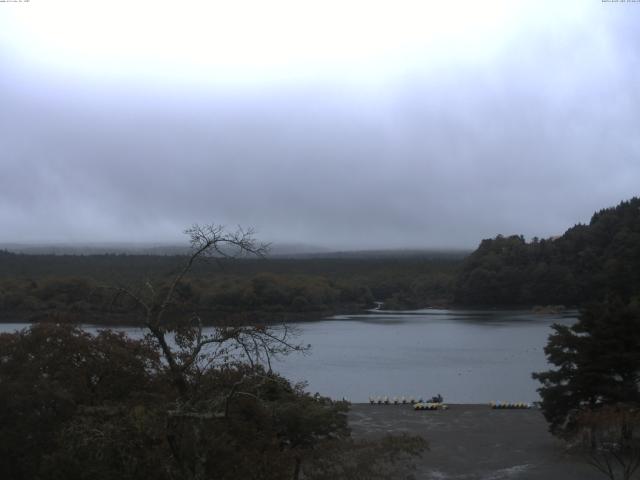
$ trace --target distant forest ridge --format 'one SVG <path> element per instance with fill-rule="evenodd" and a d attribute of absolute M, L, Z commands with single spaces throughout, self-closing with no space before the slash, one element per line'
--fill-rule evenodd
<path fill-rule="evenodd" d="M 376 301 L 383 301 L 388 308 L 418 308 L 425 305 L 448 305 L 451 300 L 452 283 L 465 253 L 431 252 L 417 255 L 353 255 L 330 257 L 286 257 L 227 259 L 204 259 L 195 265 L 189 278 L 179 288 L 185 311 L 199 311 L 207 319 L 245 317 L 248 321 L 317 318 L 337 313 L 359 312 L 374 306 Z M 127 314 L 128 305 L 114 304 L 112 287 L 121 285 L 136 289 L 148 278 L 158 285 L 166 285 L 185 262 L 185 256 L 104 254 L 100 255 L 26 255 L 0 251 L 0 320 L 11 321 L 19 319 L 42 320 L 55 316 L 63 316 L 79 322 L 110 323 L 130 323 L 132 317 Z"/>
<path fill-rule="evenodd" d="M 537 305 L 580 306 L 611 294 L 628 299 L 640 294 L 640 199 L 635 198 L 595 213 L 588 225 L 575 225 L 558 238 L 526 240 L 521 235 L 504 236 L 483 240 L 474 252 L 420 250 L 344 252 L 272 256 L 268 258 L 218 259 L 199 262 L 180 289 L 182 305 L 175 314 L 194 310 L 211 319 L 242 317 L 248 321 L 317 318 L 331 314 L 362 311 L 382 301 L 386 309 L 411 309 L 429 307 L 471 306 L 528 308 Z M 89 255 L 49 254 L 29 255 L 0 250 L 0 320 L 9 321 L 20 319 L 36 320 L 63 316 L 79 322 L 129 322 L 128 305 L 113 303 L 113 286 L 139 287 L 147 279 L 164 286 L 185 262 L 184 250 L 174 254 L 111 254 Z"/>
<path fill-rule="evenodd" d="M 114 242 L 116 243 L 48 243 L 38 244 L 16 243 L 0 243 L 0 251 L 19 254 L 32 255 L 143 255 L 176 256 L 189 254 L 190 250 L 187 245 L 168 244 L 132 243 Z M 471 253 L 473 249 L 437 248 L 409 248 L 387 249 L 332 249 L 313 245 L 299 244 L 273 243 L 268 250 L 267 257 L 284 258 L 359 258 L 376 257 L 433 256 L 448 255 L 461 258 Z"/>
<path fill-rule="evenodd" d="M 519 305 L 550 304 L 581 305 L 612 293 L 626 300 L 640 293 L 640 198 L 635 197 L 614 207 L 604 209 L 594 213 L 588 225 L 578 224 L 566 231 L 562 236 L 545 239 L 535 238 L 528 243 L 522 236 L 498 236 L 493 239 L 483 240 L 477 250 L 465 259 L 456 280 L 453 295 L 454 303 L 462 305 Z"/>

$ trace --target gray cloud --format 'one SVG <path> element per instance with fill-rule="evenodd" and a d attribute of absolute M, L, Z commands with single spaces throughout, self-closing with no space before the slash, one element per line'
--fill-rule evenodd
<path fill-rule="evenodd" d="M 194 222 L 253 225 L 264 239 L 288 242 L 305 242 L 337 248 L 431 247 L 473 247 L 481 238 L 503 233 L 546 236 L 560 233 L 577 221 L 587 221 L 592 211 L 637 194 L 640 177 L 640 37 L 633 27 L 640 18 L 640 7 L 619 12 L 598 10 L 582 22 L 525 26 L 488 61 L 445 63 L 427 70 L 415 58 L 389 82 L 368 88 L 338 79 L 224 88 L 186 87 L 70 77 L 4 56 L 0 83 L 0 241 L 181 241 L 180 230 Z"/>

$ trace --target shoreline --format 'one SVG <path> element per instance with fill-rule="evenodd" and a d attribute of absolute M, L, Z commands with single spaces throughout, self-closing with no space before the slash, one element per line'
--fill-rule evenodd
<path fill-rule="evenodd" d="M 540 315 L 577 315 L 580 307 L 565 307 L 561 309 L 549 309 L 537 306 L 496 306 L 490 307 L 484 306 L 463 306 L 454 304 L 446 306 L 428 306 L 412 309 L 363 309 L 347 308 L 343 310 L 330 310 L 306 312 L 263 312 L 257 311 L 235 312 L 216 312 L 211 316 L 212 320 L 203 322 L 204 326 L 223 325 L 215 318 L 223 318 L 232 320 L 229 324 L 259 325 L 263 324 L 302 323 L 332 320 L 341 321 L 331 317 L 355 315 L 380 314 L 408 314 L 431 310 L 466 312 L 480 311 L 493 312 L 519 312 Z M 55 312 L 9 312 L 5 311 L 0 314 L 0 324 L 24 323 L 28 324 L 46 322 L 58 322 L 99 326 L 104 327 L 144 327 L 144 323 L 131 319 L 134 315 L 121 313 L 108 315 L 92 313 L 86 314 L 74 312 L 64 312 L 60 314 Z"/>
<path fill-rule="evenodd" d="M 602 478 L 601 474 L 587 464 L 580 456 L 567 453 L 565 444 L 548 433 L 547 424 L 540 409 L 492 409 L 486 404 L 449 404 L 449 410 L 415 410 L 404 405 L 374 405 L 360 403 L 351 405 L 349 413 L 349 424 L 355 438 L 377 438 L 390 434 L 402 434 L 419 435 L 429 442 L 429 449 L 415 462 L 417 478 L 428 480 L 505 480 L 512 479 L 545 480 L 552 478 L 560 478 L 564 480 L 597 480 Z"/>

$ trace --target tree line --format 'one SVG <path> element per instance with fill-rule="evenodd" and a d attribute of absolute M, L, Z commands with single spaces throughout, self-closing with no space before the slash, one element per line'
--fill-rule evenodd
<path fill-rule="evenodd" d="M 522 306 L 559 304 L 577 306 L 603 298 L 609 291 L 628 299 L 640 290 L 640 197 L 621 202 L 618 206 L 601 210 L 593 215 L 588 225 L 579 224 L 569 229 L 561 237 L 545 239 L 533 238 L 529 243 L 521 235 L 504 236 L 483 240 L 479 246 L 463 263 L 455 282 L 453 295 L 454 303 L 462 305 L 505 305 Z"/>
<path fill-rule="evenodd" d="M 182 290 L 195 265 L 207 255 L 229 245 L 242 253 L 261 255 L 264 248 L 254 241 L 249 231 L 227 232 L 218 226 L 195 226 L 188 230 L 193 251 L 170 277 L 160 284 L 147 277 L 132 285 L 111 285 L 112 292 L 126 299 L 146 334 L 140 340 L 106 329 L 92 335 L 60 316 L 58 323 L 44 322 L 12 334 L 0 334 L 0 477 L 10 479 L 146 479 L 189 480 L 212 479 L 297 479 L 410 478 L 411 460 L 426 448 L 423 438 L 404 435 L 373 440 L 353 440 L 347 424 L 347 403 L 306 393 L 304 384 L 292 384 L 271 370 L 271 357 L 304 350 L 286 326 L 221 322 L 204 331 L 202 315 L 195 309 L 186 313 Z"/>
<path fill-rule="evenodd" d="M 165 276 L 152 269 L 110 278 L 102 270 L 87 278 L 30 277 L 36 265 L 20 264 L 24 257 L 2 252 L 0 260 L 24 271 L 22 276 L 3 275 L 1 299 L 15 313 L 27 298 L 27 311 L 42 311 L 58 322 L 39 324 L 15 334 L 0 334 L 0 465 L 3 478 L 238 478 L 402 478 L 403 461 L 421 453 L 426 444 L 417 437 L 398 437 L 369 442 L 352 440 L 346 420 L 346 404 L 306 393 L 303 385 L 293 385 L 270 370 L 270 356 L 305 349 L 271 324 L 231 315 L 253 305 L 261 312 L 311 309 L 354 302 L 361 308 L 378 295 L 401 305 L 454 290 L 453 300 L 466 304 L 507 305 L 562 303 L 581 306 L 580 318 L 573 326 L 555 325 L 545 351 L 553 369 L 533 374 L 541 383 L 542 409 L 552 432 L 588 454 L 591 463 L 609 478 L 632 479 L 640 464 L 640 199 L 635 198 L 595 214 L 588 225 L 578 225 L 556 239 L 526 241 L 518 235 L 487 240 L 456 270 L 456 259 L 409 260 L 385 259 L 384 269 L 371 260 L 358 264 L 358 274 L 330 270 L 331 264 L 313 263 L 322 275 L 287 272 L 255 273 L 242 259 L 227 263 L 246 270 L 211 276 L 211 265 L 201 261 L 211 249 L 222 255 L 213 264 L 224 267 L 229 253 L 215 249 L 217 243 L 228 243 L 244 252 L 260 254 L 262 249 L 242 232 L 229 234 L 215 227 L 189 229 L 193 251 L 190 257 L 169 257 L 173 269 Z M 93 336 L 72 325 L 92 310 L 129 315 L 146 328 L 145 339 L 137 340 L 106 330 Z M 77 259 L 62 258 L 65 268 L 78 269 Z M 202 327 L 206 319 L 212 320 L 213 330 L 205 335 Z M 81 260 L 86 266 L 104 261 L 102 257 Z M 168 259 L 153 259 L 159 267 Z M 225 313 L 217 321 L 213 311 Z"/>
<path fill-rule="evenodd" d="M 179 293 L 183 312 L 196 309 L 211 320 L 232 316 L 266 320 L 317 318 L 335 313 L 346 313 L 374 307 L 374 301 L 384 302 L 387 308 L 419 308 L 428 304 L 441 305 L 451 302 L 451 286 L 462 254 L 432 253 L 428 255 L 373 258 L 310 258 L 288 259 L 218 258 L 196 264 L 189 278 L 182 282 Z M 114 301 L 110 285 L 133 285 L 142 277 L 151 280 L 161 288 L 165 287 L 184 260 L 185 256 L 97 255 L 82 256 L 28 255 L 0 252 L 0 320 L 41 320 L 62 315 L 87 323 L 111 324 L 133 322 L 128 304 Z"/>
<path fill-rule="evenodd" d="M 541 259 L 568 268 L 569 272 L 552 286 L 567 285 L 562 293 L 581 305 L 579 320 L 572 326 L 554 324 L 545 352 L 552 369 L 532 374 L 540 383 L 541 407 L 553 434 L 566 440 L 569 448 L 585 455 L 588 462 L 610 480 L 634 478 L 640 467 L 640 280 L 640 199 L 634 198 L 613 208 L 602 210 L 593 216 L 589 225 L 575 227 L 553 243 Z M 536 252 L 539 243 L 529 250 Z"/>
<path fill-rule="evenodd" d="M 580 307 L 579 319 L 572 326 L 554 324 L 545 351 L 552 369 L 533 373 L 533 378 L 540 382 L 541 408 L 553 434 L 567 441 L 568 448 L 586 456 L 587 461 L 609 479 L 632 480 L 640 468 L 640 198 L 633 198 L 616 206 L 595 212 L 588 225 L 575 225 L 560 237 L 527 241 L 519 235 L 497 237 L 483 240 L 477 249 L 463 262 L 454 284 L 453 301 L 459 305 L 500 306 L 563 305 Z"/>

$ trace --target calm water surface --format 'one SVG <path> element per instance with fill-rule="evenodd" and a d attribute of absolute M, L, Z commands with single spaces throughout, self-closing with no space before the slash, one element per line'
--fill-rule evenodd
<path fill-rule="evenodd" d="M 494 400 L 511 401 L 534 401 L 540 399 L 535 389 L 540 385 L 531 378 L 531 372 L 549 368 L 543 350 L 553 323 L 570 324 L 576 321 L 576 313 L 557 315 L 539 315 L 521 311 L 461 311 L 429 309 L 409 312 L 374 312 L 364 315 L 338 316 L 324 321 L 299 324 L 302 342 L 312 344 L 311 354 L 290 356 L 279 363 L 277 368 L 291 380 L 308 380 L 310 391 L 340 398 L 344 396 L 354 401 L 365 401 L 373 395 L 429 397 L 439 393 L 448 401 L 454 403 L 476 403 Z"/>
<path fill-rule="evenodd" d="M 553 323 L 570 324 L 576 321 L 575 312 L 558 315 L 542 315 L 521 311 L 428 310 L 392 312 L 377 311 L 359 315 L 337 316 L 322 321 L 295 323 L 300 334 L 298 342 L 312 345 L 309 354 L 293 354 L 276 361 L 274 368 L 293 381 L 307 380 L 309 391 L 337 398 L 345 397 L 355 402 L 367 401 L 370 396 L 400 396 L 429 397 L 439 393 L 450 403 L 479 403 L 493 400 L 510 401 L 538 401 L 538 383 L 531 379 L 531 372 L 548 369 L 543 350 Z M 27 326 L 23 324 L 2 324 L 0 331 L 12 331 Z M 140 335 L 140 329 L 125 328 L 133 336 Z"/>

